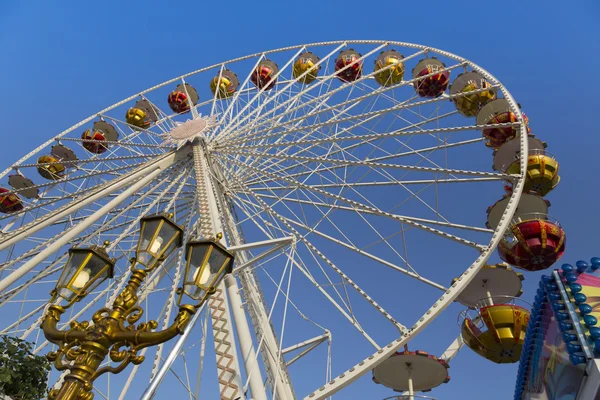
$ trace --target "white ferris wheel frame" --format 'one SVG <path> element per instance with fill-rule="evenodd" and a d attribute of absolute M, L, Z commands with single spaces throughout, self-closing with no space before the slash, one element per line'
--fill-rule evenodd
<path fill-rule="evenodd" d="M 496 248 L 510 224 L 522 193 L 526 175 L 527 157 L 520 157 L 520 176 L 514 175 L 513 190 L 504 212 L 488 246 L 480 249 L 481 253 L 452 286 L 448 288 L 414 325 L 408 329 L 402 330 L 399 338 L 379 349 L 373 354 L 311 393 L 303 400 L 324 400 L 348 385 L 378 365 L 406 344 L 427 326 L 451 304 L 485 264 L 489 257 Z M 405 47 L 420 50 L 420 54 L 428 52 L 440 54 L 471 68 L 480 74 L 502 93 L 517 118 L 519 125 L 520 154 L 528 154 L 527 129 L 516 102 L 511 95 L 494 76 L 469 60 L 435 48 L 402 42 L 371 40 L 349 40 L 313 43 L 293 46 L 257 53 L 234 59 L 194 71 L 169 80 L 142 91 L 96 113 L 55 136 L 20 159 L 14 164 L 20 164 L 57 140 L 98 117 L 151 91 L 176 82 L 184 82 L 187 77 L 239 61 L 264 56 L 271 53 L 293 50 L 300 52 L 306 48 L 329 45 L 339 45 L 338 49 L 351 44 L 380 45 L 377 49 L 390 45 Z M 73 230 L 65 235 L 54 245 L 48 247 L 18 270 L 0 281 L 0 291 L 5 290 L 36 265 L 48 255 L 56 251 L 103 215 L 115 207 L 129 195 L 152 180 L 173 163 L 177 161 L 177 155 L 174 151 L 160 156 L 156 161 L 140 167 L 137 172 L 99 191 L 95 196 L 101 197 L 127 186 L 131 186 Z M 214 183 L 209 175 L 207 184 L 213 194 L 208 206 L 214 223 L 218 223 L 218 202 L 225 197 L 220 186 Z M 277 390 L 279 400 L 291 400 L 295 397 L 292 387 L 287 385 L 282 377 L 287 374 L 274 363 L 270 366 L 277 369 L 281 391 Z M 256 297 L 256 304 L 262 304 L 256 284 L 252 282 L 251 276 L 241 273 L 237 275 L 244 285 L 247 295 Z M 30 227 L 30 230 L 0 243 L 0 250 L 16 242 L 27 233 L 31 234 L 43 228 L 43 224 Z M 231 245 L 239 247 L 253 245 L 243 243 L 236 224 L 230 223 L 222 227 L 239 240 Z M 254 350 L 249 331 L 243 329 L 236 331 L 243 348 Z M 86 204 L 82 203 L 66 210 L 60 209 L 46 220 L 48 224 Z M 270 328 L 266 330 L 271 333 L 266 336 L 266 347 L 276 351 L 277 338 Z M 448 359 L 453 357 L 461 346 L 460 337 L 448 349 L 443 355 Z M 238 326 L 246 317 L 242 308 L 233 307 L 232 312 Z M 241 300 L 234 295 L 240 290 L 229 282 L 229 297 L 239 306 Z M 262 400 L 256 385 L 257 381 L 250 378 L 250 384 L 257 400 Z M 222 211 L 229 214 L 225 221 L 232 222 L 233 218 L 228 207 L 222 207 Z M 268 322 L 267 312 L 263 309 L 264 315 L 257 316 L 262 323 Z M 205 160 L 210 169 L 217 170 L 218 166 L 210 160 Z M 9 167 L 0 174 L 1 179 L 14 168 Z M 293 232 L 298 233 L 289 223 L 282 221 Z M 299 161 L 304 161 L 309 157 L 295 157 Z M 241 119 L 234 128 L 244 123 Z"/>

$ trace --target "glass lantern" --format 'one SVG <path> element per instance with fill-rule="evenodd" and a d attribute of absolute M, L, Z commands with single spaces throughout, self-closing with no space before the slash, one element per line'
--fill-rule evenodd
<path fill-rule="evenodd" d="M 150 271 L 154 269 L 176 249 L 182 245 L 183 229 L 181 228 L 170 219 L 172 215 L 158 214 L 141 218 L 140 223 L 141 229 L 136 250 L 136 259 L 135 268 Z"/>
<path fill-rule="evenodd" d="M 57 283 L 56 287 L 51 294 L 53 295 L 53 299 L 60 297 L 66 300 L 69 306 L 84 297 L 107 279 L 113 277 L 115 260 L 110 258 L 104 248 L 96 245 L 86 248 L 73 248 L 69 249 L 69 258 Z"/>
<path fill-rule="evenodd" d="M 214 293 L 215 289 L 223 279 L 225 275 L 232 272 L 233 266 L 234 256 L 218 243 L 210 240 L 204 241 L 192 241 L 187 243 L 186 250 L 186 264 L 185 277 L 183 288 L 180 293 L 178 304 L 182 304 L 183 296 L 185 295 L 192 299 L 200 302 L 198 306 L 202 304 L 210 294 Z"/>

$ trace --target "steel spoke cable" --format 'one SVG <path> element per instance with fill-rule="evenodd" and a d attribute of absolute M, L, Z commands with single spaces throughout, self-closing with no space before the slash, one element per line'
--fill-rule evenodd
<path fill-rule="evenodd" d="M 401 331 L 402 333 L 406 328 L 397 321 L 378 304 L 340 269 L 332 262 L 308 240 L 305 236 L 300 234 L 292 225 L 285 220 L 285 218 L 271 208 L 268 204 L 258 197 L 255 196 L 256 201 L 264 208 L 276 218 L 280 220 L 288 229 L 291 232 L 306 245 L 306 247 L 316 254 L 320 258 L 331 268 L 345 281 L 349 284 L 371 304 L 376 309 Z"/>
<path fill-rule="evenodd" d="M 351 64 L 347 65 L 331 74 L 326 75 L 315 84 L 309 85 L 300 92 L 299 95 L 303 95 L 317 88 L 327 82 L 338 78 L 338 74 L 347 70 L 354 64 L 357 62 L 362 62 L 368 57 L 385 46 L 385 43 L 383 46 L 379 46 L 363 55 L 356 61 Z M 355 81 L 343 83 L 340 87 L 329 92 L 325 95 L 332 95 L 353 86 L 357 82 L 368 79 L 374 76 L 375 72 L 363 75 Z M 266 113 L 263 118 L 276 112 L 281 108 L 288 106 L 287 102 L 284 102 L 278 107 L 273 108 L 270 112 Z M 270 119 L 265 119 L 259 124 L 253 127 L 255 128 L 263 126 L 271 122 L 272 118 Z M 420 51 L 408 56 L 404 59 L 405 61 L 415 57 L 423 53 Z M 319 95 L 304 105 L 309 105 L 316 101 L 322 100 Z M 246 121 L 241 119 L 236 126 L 230 127 L 233 131 Z M 293 109 L 287 109 L 281 114 L 285 115 L 295 110 Z M 387 66 L 381 71 L 387 71 L 394 66 Z M 327 55 L 328 60 L 337 49 Z M 381 91 L 390 90 L 393 88 L 382 88 Z M 341 103 L 340 106 L 346 105 L 345 103 Z M 422 78 L 427 78 L 426 76 Z M 357 100 L 361 101 L 362 99 Z"/>
<path fill-rule="evenodd" d="M 422 100 L 417 102 L 404 104 L 404 103 L 381 110 L 350 116 L 339 122 L 344 122 L 380 114 L 383 112 L 395 111 L 415 107 L 426 104 L 436 103 L 447 99 L 445 96 L 442 98 L 436 98 L 428 100 Z M 428 78 L 433 76 L 440 72 L 436 72 L 408 81 L 403 81 L 399 84 L 391 87 L 382 88 L 378 89 L 371 93 L 358 98 L 358 100 L 353 99 L 346 102 L 339 103 L 328 108 L 318 110 L 320 113 L 329 111 L 337 107 L 345 106 L 349 102 L 361 101 L 362 99 L 377 95 L 384 90 L 389 90 Z M 250 139 L 257 137 L 266 132 L 266 130 L 262 130 L 246 136 L 242 135 L 250 132 L 244 131 L 237 135 L 241 139 L 235 140 L 228 140 L 223 142 L 229 144 L 236 144 L 245 143 Z M 466 93 L 460 93 L 448 96 L 449 99 L 459 98 L 469 94 L 474 94 L 492 89 L 497 89 L 497 86 L 489 88 L 479 89 Z M 352 83 L 347 83 L 329 93 L 335 93 L 340 90 L 356 84 L 359 80 Z M 454 68 L 457 68 L 461 64 L 457 64 L 452 67 L 444 69 L 449 71 Z M 252 128 L 255 128 L 266 125 L 268 120 Z M 375 73 L 365 75 L 360 79 L 366 79 Z M 337 73 L 331 76 L 337 78 Z M 322 127 L 328 124 L 323 122 Z M 318 100 L 317 96 L 313 101 Z M 286 112 L 291 112 L 291 110 L 286 110 Z M 290 123 L 297 121 L 291 120 Z"/>
<path fill-rule="evenodd" d="M 345 198 L 325 191 L 317 188 L 313 188 L 309 185 L 303 184 L 297 181 L 288 178 L 284 176 L 277 176 L 266 171 L 262 171 L 263 174 L 272 176 L 287 182 L 287 183 L 294 184 L 298 186 L 321 194 L 350 204 L 362 210 L 369 210 L 373 212 L 379 213 L 383 216 L 385 216 L 424 230 L 466 245 L 482 251 L 486 247 L 476 243 L 424 225 L 405 219 L 399 217 L 393 214 L 375 208 L 350 199 Z M 247 188 L 250 193 L 254 193 L 251 189 Z M 258 197 L 257 200 L 262 201 Z"/>
<path fill-rule="evenodd" d="M 339 153 L 343 150 L 350 150 L 361 146 L 369 143 L 377 139 L 370 139 L 363 142 L 356 143 L 345 147 L 341 150 L 332 152 L 331 156 L 335 155 Z M 399 129 L 399 131 L 403 131 L 411 128 L 426 124 L 433 121 L 429 119 L 424 121 Z M 323 169 L 316 169 L 315 172 L 319 172 L 333 170 L 344 167 L 342 166 L 335 166 L 323 167 Z M 303 174 L 301 173 L 299 174 L 289 174 L 291 178 Z M 446 116 L 454 115 L 457 111 L 454 111 L 445 115 Z M 372 158 L 365 161 L 378 161 L 378 158 Z M 283 169 L 286 172 L 293 167 L 290 166 Z M 308 162 L 298 163 L 303 166 Z M 291 154 L 296 156 L 296 153 Z M 281 163 L 282 159 L 278 162 Z"/>

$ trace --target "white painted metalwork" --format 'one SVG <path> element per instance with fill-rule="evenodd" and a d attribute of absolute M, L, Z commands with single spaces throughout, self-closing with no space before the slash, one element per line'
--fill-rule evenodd
<path fill-rule="evenodd" d="M 64 322 L 90 317 L 93 308 L 112 299 L 130 276 L 126 264 L 135 246 L 137 225 L 141 216 L 169 210 L 191 232 L 207 237 L 223 231 L 223 241 L 236 256 L 235 269 L 209 304 L 221 385 L 203 380 L 206 332 L 192 324 L 178 342 L 143 351 L 148 361 L 118 376 L 96 381 L 97 397 L 119 399 L 141 396 L 133 382 L 152 382 L 142 399 L 164 391 L 176 398 L 216 397 L 264 400 L 327 399 L 366 373 L 416 336 L 454 301 L 490 256 L 510 222 L 523 188 L 524 174 L 510 175 L 490 171 L 491 152 L 482 145 L 481 129 L 514 128 L 520 132 L 520 154 L 527 154 L 526 127 L 515 100 L 499 81 L 471 61 L 437 49 L 408 43 L 361 40 L 305 44 L 252 54 L 185 74 L 124 99 L 51 138 L 2 172 L 0 186 L 8 188 L 7 175 L 18 173 L 31 179 L 40 195 L 34 199 L 24 198 L 25 188 L 10 190 L 23 201 L 23 209 L 0 216 L 0 307 L 5 318 L 0 331 L 35 341 L 35 353 L 42 354 L 52 347 L 36 329 L 69 247 L 110 242 L 110 255 L 118 259 L 116 277 L 66 313 Z M 464 93 L 421 99 L 414 93 L 414 85 L 434 73 L 413 80 L 410 70 L 420 58 L 433 56 L 445 61 L 447 72 L 478 71 L 508 103 L 518 122 L 482 126 L 457 114 L 454 101 Z M 147 320 L 158 317 L 163 327 L 172 317 L 173 301 L 182 276 L 181 250 L 150 278 L 142 293 Z M 468 262 L 448 266 L 460 279 L 449 288 L 419 256 L 421 242 L 435 250 L 440 240 Z M 174 127 L 200 115 L 215 116 L 219 124 L 192 146 L 188 144 L 176 151 L 162 140 Z M 405 77 L 396 85 L 378 86 L 372 66 L 373 58 L 390 47 L 404 54 Z M 119 140 L 105 142 L 106 151 L 98 155 L 82 147 L 81 131 L 99 118 L 114 125 Z M 65 174 L 52 181 L 41 178 L 36 169 L 53 165 L 36 161 L 58 144 L 71 148 L 78 159 L 64 162 Z M 196 86 L 200 99 L 187 114 L 174 114 L 163 107 L 168 93 L 178 82 Z M 338 51 L 355 47 L 364 63 L 362 74 L 355 81 L 340 82 L 334 67 Z M 291 71 L 295 59 L 306 50 L 320 56 L 318 79 L 307 85 L 298 84 Z M 331 343 L 333 335 L 353 337 L 360 354 L 374 349 L 374 354 L 353 366 L 331 362 L 341 350 Z M 159 119 L 151 126 L 138 129 L 123 119 L 126 110 L 140 97 L 155 106 Z M 384 295 L 392 282 L 400 290 L 414 286 L 433 287 L 441 297 L 425 297 L 399 307 Z M 239 74 L 240 87 L 231 98 L 223 99 L 207 90 L 208 82 L 226 68 Z M 511 182 L 514 188 L 496 230 L 477 224 L 485 219 L 485 209 L 502 195 L 502 182 Z M 260 61 L 269 58 L 279 65 L 274 88 L 255 88 L 251 75 Z M 325 385 L 309 393 L 295 393 L 293 381 L 322 382 L 324 371 Z M 458 337 L 441 357 L 452 360 L 463 343 Z M 314 357 L 322 357 L 323 370 L 304 366 Z M 482 151 L 490 154 L 490 162 L 480 163 Z M 332 379 L 332 365 L 340 375 Z"/>

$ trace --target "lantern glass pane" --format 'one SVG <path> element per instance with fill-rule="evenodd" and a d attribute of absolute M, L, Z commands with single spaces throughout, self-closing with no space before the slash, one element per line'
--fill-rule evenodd
<path fill-rule="evenodd" d="M 137 256 L 137 261 L 149 270 L 156 267 L 161 257 L 167 257 L 180 245 L 180 236 L 182 233 L 180 229 L 163 218 L 156 218 L 143 221 L 142 225 L 142 229 L 138 243 Z"/>
<path fill-rule="evenodd" d="M 161 230 L 158 236 L 162 239 L 161 246 L 159 249 L 161 255 L 168 256 L 179 246 L 180 242 L 179 238 L 182 233 L 179 228 L 169 223 L 165 222 L 162 226 Z"/>
<path fill-rule="evenodd" d="M 230 257 L 224 252 L 219 248 L 215 246 L 212 251 L 209 257 L 208 264 L 210 265 L 206 266 L 210 269 L 210 280 L 207 280 L 209 286 L 216 286 L 217 281 L 225 263 L 227 263 Z"/>
<path fill-rule="evenodd" d="M 80 268 L 85 265 L 86 259 L 89 254 L 86 252 L 72 252 L 66 265 L 63 273 L 57 286 L 59 296 L 60 296 L 67 300 L 72 300 L 83 286 L 76 288 L 81 282 L 81 278 L 77 279 L 76 275 Z"/>
<path fill-rule="evenodd" d="M 184 288 L 184 292 L 189 296 L 195 300 L 199 300 L 204 294 L 204 290 L 196 285 L 196 280 L 203 275 L 202 267 L 204 263 L 207 252 L 211 249 L 212 245 L 209 243 L 196 243 L 189 246 L 187 255 L 188 263 L 186 267 L 186 274 Z"/>
<path fill-rule="evenodd" d="M 158 219 L 154 219 L 148 220 L 143 221 L 141 229 L 140 236 L 138 243 L 138 251 L 143 251 L 148 249 L 150 241 L 154 238 L 154 235 L 161 221 Z"/>
<path fill-rule="evenodd" d="M 90 271 L 90 279 L 91 281 L 86 289 L 88 293 L 93 290 L 105 280 L 109 277 L 110 267 L 109 263 L 104 259 L 98 255 L 94 254 L 88 262 L 84 269 Z"/>
<path fill-rule="evenodd" d="M 155 254 L 152 254 L 151 249 L 157 249 L 162 243 L 160 238 L 155 239 L 155 234 L 159 227 L 161 221 L 158 219 L 153 219 L 151 220 L 146 220 L 142 222 L 142 228 L 138 242 L 137 255 L 137 261 L 142 264 L 147 268 L 151 267 L 155 260 L 156 259 Z"/>

